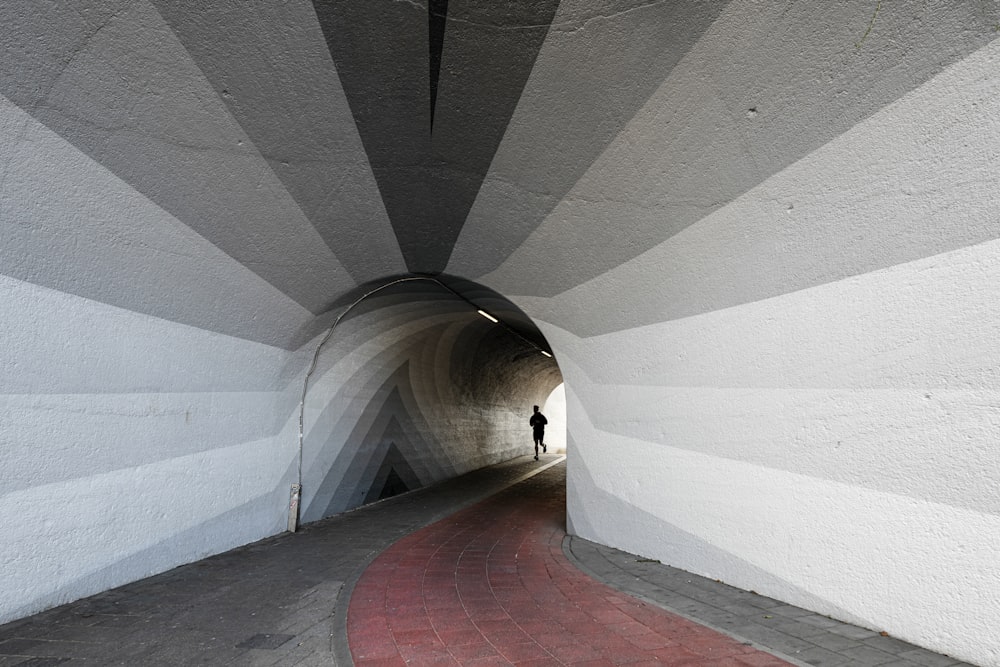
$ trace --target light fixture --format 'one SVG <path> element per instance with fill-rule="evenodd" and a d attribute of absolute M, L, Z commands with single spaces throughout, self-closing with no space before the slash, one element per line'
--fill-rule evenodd
<path fill-rule="evenodd" d="M 552 358 L 552 354 L 544 350 L 541 350 L 541 354 L 549 358 Z"/>
<path fill-rule="evenodd" d="M 483 310 L 479 309 L 477 312 L 482 315 L 482 316 L 495 323 L 499 323 L 499 320 Z"/>

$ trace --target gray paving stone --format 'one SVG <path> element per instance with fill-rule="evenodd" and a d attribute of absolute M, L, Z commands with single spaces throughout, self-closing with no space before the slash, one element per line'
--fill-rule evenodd
<path fill-rule="evenodd" d="M 861 646 L 847 649 L 840 652 L 851 658 L 853 662 L 861 667 L 875 667 L 897 659 L 897 656 L 870 646 Z"/>
<path fill-rule="evenodd" d="M 634 556 L 575 537 L 568 537 L 564 542 L 564 550 L 568 557 L 592 577 L 596 574 L 590 568 L 591 563 L 612 564 L 623 571 L 601 579 L 622 591 L 636 594 L 665 608 L 752 643 L 796 664 L 826 667 L 880 665 L 894 663 L 908 664 L 912 667 L 953 667 L 953 659 L 926 651 L 911 653 L 916 647 L 891 637 L 883 637 L 873 630 L 847 624 L 820 614 L 659 564 L 636 563 Z M 926 665 L 908 661 L 904 653 L 924 659 L 928 656 L 938 656 Z M 663 589 L 658 599 L 645 583 L 656 581 Z M 635 584 L 637 574 L 643 577 L 643 584 Z"/>
<path fill-rule="evenodd" d="M 837 634 L 856 639 L 863 639 L 877 636 L 878 633 L 869 629 L 844 623 L 830 627 L 829 630 L 832 633 Z"/>
<path fill-rule="evenodd" d="M 860 643 L 860 640 L 855 638 L 844 635 L 838 635 L 825 628 L 814 626 L 799 622 L 795 619 L 788 619 L 790 626 L 788 632 L 797 636 L 811 640 L 815 637 L 828 635 L 843 640 L 848 640 L 855 643 Z"/>
<path fill-rule="evenodd" d="M 30 638 L 15 637 L 0 642 L 0 655 L 12 655 L 29 656 L 34 654 L 30 652 L 34 647 L 41 643 L 41 640 Z"/>
<path fill-rule="evenodd" d="M 746 599 L 747 604 L 763 609 L 769 610 L 784 604 L 784 603 L 769 597 L 753 593 Z"/>
<path fill-rule="evenodd" d="M 809 640 L 819 646 L 830 650 L 843 652 L 848 649 L 858 648 L 864 646 L 858 640 L 847 637 L 826 632 L 809 636 Z"/>
<path fill-rule="evenodd" d="M 924 649 L 914 648 L 915 649 L 904 651 L 898 654 L 900 658 L 922 667 L 951 667 L 959 663 L 958 661 L 949 656 L 938 654 Z"/>
<path fill-rule="evenodd" d="M 836 627 L 842 624 L 841 622 L 830 618 L 829 617 L 816 614 L 811 614 L 809 615 L 796 617 L 799 622 L 825 629 Z"/>
<path fill-rule="evenodd" d="M 816 632 L 817 628 L 801 623 L 798 619 L 768 614 L 758 614 L 751 617 L 755 624 L 764 626 L 778 630 L 788 635 L 800 638 L 807 638 Z"/>
<path fill-rule="evenodd" d="M 722 610 L 713 608 L 699 610 L 699 618 L 703 618 L 705 622 L 718 626 L 729 626 L 745 623 L 745 617 Z"/>
<path fill-rule="evenodd" d="M 742 616 L 758 616 L 762 617 L 769 614 L 761 610 L 761 608 L 741 602 L 736 602 L 727 605 L 724 600 L 719 604 L 719 608 L 731 613 Z"/>
<path fill-rule="evenodd" d="M 792 618 L 801 618 L 815 616 L 814 612 L 783 603 L 771 608 L 771 613 Z"/>
<path fill-rule="evenodd" d="M 258 633 L 237 644 L 236 648 L 259 649 L 276 649 L 294 638 L 294 635 L 284 634 L 274 634 Z"/>
<path fill-rule="evenodd" d="M 797 656 L 800 652 L 804 652 L 819 648 L 817 645 L 808 640 L 786 634 L 776 629 L 756 624 L 751 624 L 740 629 L 739 636 L 744 637 L 756 643 L 784 653 Z"/>
<path fill-rule="evenodd" d="M 817 646 L 812 648 L 795 652 L 794 655 L 797 659 L 801 660 L 810 665 L 814 665 L 817 667 L 838 667 L 842 665 L 856 665 L 850 657 Z"/>
<path fill-rule="evenodd" d="M 863 640 L 864 644 L 883 651 L 899 655 L 904 652 L 919 648 L 912 644 L 893 637 L 876 634 Z"/>

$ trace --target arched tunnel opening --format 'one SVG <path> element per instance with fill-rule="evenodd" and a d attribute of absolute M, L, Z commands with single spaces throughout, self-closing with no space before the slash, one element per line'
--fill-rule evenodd
<path fill-rule="evenodd" d="M 454 276 L 395 276 L 360 287 L 332 307 L 324 329 L 303 347 L 316 350 L 303 382 L 300 424 L 299 521 L 307 523 L 532 452 L 532 433 L 528 423 L 534 405 L 543 405 L 564 380 L 546 339 L 534 322 L 509 300 L 489 288 Z"/>

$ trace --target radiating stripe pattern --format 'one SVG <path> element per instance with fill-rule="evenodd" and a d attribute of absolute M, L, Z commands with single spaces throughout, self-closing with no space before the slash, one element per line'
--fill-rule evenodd
<path fill-rule="evenodd" d="M 1000 3 L 955 2 L 549 1 L 182 3 L 161 0 L 11 1 L 0 4 L 0 521 L 8 528 L 0 552 L 0 620 L 6 620 L 277 532 L 286 526 L 290 486 L 303 483 L 301 517 L 308 521 L 523 452 L 527 411 L 565 378 L 569 405 L 568 519 L 575 533 L 892 634 L 980 664 L 1000 664 L 996 542 L 1000 529 L 996 316 L 1000 255 L 996 179 L 1000 133 Z M 380 291 L 345 313 L 359 297 L 402 277 L 422 279 Z M 477 316 L 479 308 L 500 315 L 501 326 Z"/>
<path fill-rule="evenodd" d="M 548 392 L 562 381 L 557 367 L 530 342 L 480 316 L 469 302 L 437 280 L 413 280 L 389 286 L 370 296 L 338 324 L 333 336 L 320 349 L 307 386 L 303 408 L 303 520 L 313 520 L 531 452 L 531 433 L 527 423 L 531 405 L 543 402 Z M 483 288 L 478 289 L 479 302 L 488 302 Z M 516 319 L 494 310 L 508 322 Z"/>

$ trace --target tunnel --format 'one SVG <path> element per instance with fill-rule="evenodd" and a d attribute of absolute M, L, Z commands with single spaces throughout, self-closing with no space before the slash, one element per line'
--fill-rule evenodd
<path fill-rule="evenodd" d="M 338 313 L 314 347 L 313 359 L 301 380 L 302 396 L 295 406 L 299 420 L 300 446 L 296 486 L 302 486 L 300 520 L 313 521 L 532 452 L 530 421 L 533 405 L 542 405 L 563 379 L 542 333 L 518 307 L 486 287 L 444 275 L 436 277 L 400 276 L 361 287 L 345 296 L 349 303 L 331 311 Z"/>
<path fill-rule="evenodd" d="M 173 0 L 11 0 L 0 3 L 0 507 L 0 622 L 9 621 L 530 451 L 529 408 L 566 382 L 567 525 L 571 534 L 981 664 L 999 665 L 998 335 L 1000 256 L 996 180 L 1000 134 L 1000 5 L 996 2 L 539 0 L 184 2 Z"/>

